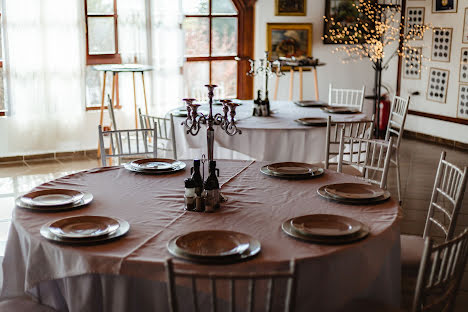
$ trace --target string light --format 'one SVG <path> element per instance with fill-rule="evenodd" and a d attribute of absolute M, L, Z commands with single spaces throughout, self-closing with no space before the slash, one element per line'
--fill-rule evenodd
<path fill-rule="evenodd" d="M 352 5 L 356 10 L 358 14 L 355 24 L 343 24 L 336 20 L 332 17 L 328 18 L 324 16 L 324 21 L 329 24 L 329 35 L 325 34 L 322 38 L 322 40 L 326 39 L 336 44 L 342 44 L 331 53 L 342 52 L 347 53 L 347 57 L 343 59 L 343 64 L 352 60 L 368 58 L 375 64 L 381 63 L 386 55 L 386 47 L 395 42 L 402 42 L 401 48 L 398 48 L 391 54 L 390 59 L 395 55 L 400 55 L 405 62 L 409 62 L 410 58 L 418 48 L 412 46 L 412 42 L 422 38 L 423 34 L 429 29 L 433 29 L 432 24 L 413 25 L 404 32 L 399 31 L 405 27 L 403 22 L 400 22 L 401 10 L 400 6 L 381 4 L 374 0 L 359 0 L 359 4 L 353 3 Z M 420 63 L 428 58 L 421 54 L 420 57 Z M 421 65 L 418 70 L 421 71 Z"/>

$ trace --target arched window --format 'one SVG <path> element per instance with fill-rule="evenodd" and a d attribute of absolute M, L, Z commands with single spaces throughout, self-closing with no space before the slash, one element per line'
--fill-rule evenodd
<path fill-rule="evenodd" d="M 245 58 L 252 57 L 253 51 L 245 52 L 247 46 L 254 46 L 249 42 L 253 40 L 253 22 L 249 19 L 253 19 L 253 7 L 245 5 L 241 0 L 183 0 L 185 40 L 185 58 L 184 71 L 185 91 L 186 95 L 201 100 L 207 97 L 205 84 L 217 84 L 218 88 L 215 92 L 215 97 L 222 98 L 251 98 L 252 80 L 245 76 L 245 61 L 239 62 L 235 60 L 236 55 Z M 245 20 L 249 20 L 251 31 L 249 35 L 243 34 L 241 30 L 246 28 Z"/>

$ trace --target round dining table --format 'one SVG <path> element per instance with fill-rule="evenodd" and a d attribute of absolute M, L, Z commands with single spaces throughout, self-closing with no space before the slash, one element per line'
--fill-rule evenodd
<path fill-rule="evenodd" d="M 238 101 L 234 102 L 242 104 L 236 108 L 236 125 L 243 133 L 232 136 L 228 135 L 219 127 L 215 127 L 215 157 L 226 159 L 252 159 L 270 161 L 293 161 L 311 163 L 323 161 L 325 157 L 326 123 L 319 126 L 305 126 L 295 121 L 300 118 L 326 118 L 331 115 L 332 121 L 360 121 L 370 118 L 363 113 L 343 114 L 330 114 L 317 107 L 304 107 L 296 105 L 293 101 L 271 101 L 272 115 L 267 117 L 252 116 L 253 101 Z M 180 125 L 187 117 L 180 117 L 176 114 L 174 119 L 176 144 L 179 158 L 189 158 L 200 157 L 201 153 L 206 153 L 206 127 L 202 127 L 197 136 L 188 135 L 186 130 Z M 213 105 L 213 114 L 222 112 L 222 105 Z M 209 109 L 208 104 L 203 104 L 198 110 L 206 114 Z M 172 113 L 181 113 L 180 109 L 175 109 Z"/>
<path fill-rule="evenodd" d="M 61 188 L 93 193 L 94 199 L 90 204 L 76 209 L 57 212 L 39 212 L 17 207 L 14 211 L 3 262 L 4 282 L 1 294 L 3 298 L 27 294 L 58 311 L 168 311 L 166 284 L 165 260 L 172 257 L 167 248 L 168 242 L 176 236 L 198 230 L 229 230 L 247 234 L 260 242 L 262 250 L 254 258 L 232 264 L 214 265 L 198 264 L 174 258 L 174 265 L 202 273 L 211 272 L 260 272 L 287 267 L 291 259 L 295 259 L 297 266 L 297 283 L 295 297 L 295 311 L 337 311 L 354 299 L 367 298 L 398 306 L 400 298 L 400 254 L 399 205 L 394 198 L 377 204 L 349 205 L 324 199 L 317 194 L 317 189 L 326 184 L 345 182 L 360 182 L 356 177 L 327 170 L 322 176 L 304 180 L 281 179 L 265 175 L 259 170 L 268 162 L 232 160 L 218 160 L 220 187 L 227 201 L 214 213 L 184 211 L 184 179 L 190 176 L 191 161 L 186 161 L 187 169 L 172 174 L 152 175 L 138 174 L 119 166 L 96 168 L 65 176 L 41 185 L 33 190 Z M 369 235 L 360 241 L 338 245 L 317 244 L 292 238 L 282 231 L 281 224 L 291 218 L 309 214 L 335 214 L 355 219 L 370 227 Z M 66 217 L 92 215 L 116 217 L 127 221 L 131 228 L 125 236 L 93 245 L 72 245 L 50 241 L 41 236 L 40 229 L 46 223 Z"/>

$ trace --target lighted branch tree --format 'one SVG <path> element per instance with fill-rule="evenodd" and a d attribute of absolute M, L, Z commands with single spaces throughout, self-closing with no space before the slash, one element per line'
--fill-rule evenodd
<path fill-rule="evenodd" d="M 388 68 L 389 63 L 393 57 L 400 55 L 406 63 L 407 59 L 405 56 L 413 54 L 417 48 L 412 47 L 410 42 L 419 38 L 432 26 L 425 24 L 411 26 L 405 32 L 403 18 L 400 19 L 401 13 L 401 7 L 398 5 L 383 3 L 373 0 L 359 0 L 359 4 L 352 1 L 352 6 L 357 14 L 354 22 L 341 22 L 332 17 L 328 18 L 324 15 L 324 20 L 329 26 L 329 33 L 324 35 L 322 39 L 337 44 L 342 44 L 332 52 L 345 52 L 346 56 L 343 61 L 368 59 L 373 63 L 373 67 L 375 71 L 375 102 L 374 111 L 377 117 L 377 125 L 379 125 L 379 115 L 378 104 L 381 97 L 382 75 L 382 71 Z M 425 58 L 421 54 L 421 61 Z M 391 50 L 392 46 L 397 47 Z M 419 66 L 419 72 L 422 66 Z"/>

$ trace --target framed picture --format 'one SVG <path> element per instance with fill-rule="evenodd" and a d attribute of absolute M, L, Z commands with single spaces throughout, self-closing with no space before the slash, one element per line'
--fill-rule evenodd
<path fill-rule="evenodd" d="M 270 56 L 273 61 L 281 57 L 290 57 L 311 56 L 312 50 L 312 23 L 267 23 L 267 51 L 270 52 Z"/>
<path fill-rule="evenodd" d="M 341 39 L 341 42 L 336 42 L 330 39 L 330 35 L 332 35 L 334 29 L 338 29 L 338 26 L 334 26 L 329 22 L 332 18 L 336 23 L 340 23 L 341 27 L 343 28 L 350 25 L 354 25 L 358 24 L 358 19 L 363 16 L 358 10 L 357 6 L 359 6 L 359 0 L 326 0 L 325 11 L 325 16 L 328 22 L 324 22 L 323 41 L 326 44 L 338 44 L 343 43 L 348 39 L 346 38 Z"/>
<path fill-rule="evenodd" d="M 464 22 L 463 35 L 462 42 L 464 43 L 468 43 L 468 8 L 465 8 Z"/>
<path fill-rule="evenodd" d="M 453 28 L 434 28 L 433 33 L 432 45 L 431 60 L 433 61 L 450 62 L 451 48 L 451 44 L 452 38 Z"/>
<path fill-rule="evenodd" d="M 307 1 L 305 0 L 275 0 L 275 15 L 280 16 L 305 16 L 306 14 L 306 5 Z"/>
<path fill-rule="evenodd" d="M 436 68 L 430 68 L 429 75 L 427 92 L 426 96 L 427 100 L 433 101 L 441 103 L 446 103 L 446 98 L 448 85 L 449 75 L 449 70 Z"/>
<path fill-rule="evenodd" d="M 432 0 L 432 13 L 456 13 L 457 11 L 458 4 L 458 0 Z"/>

